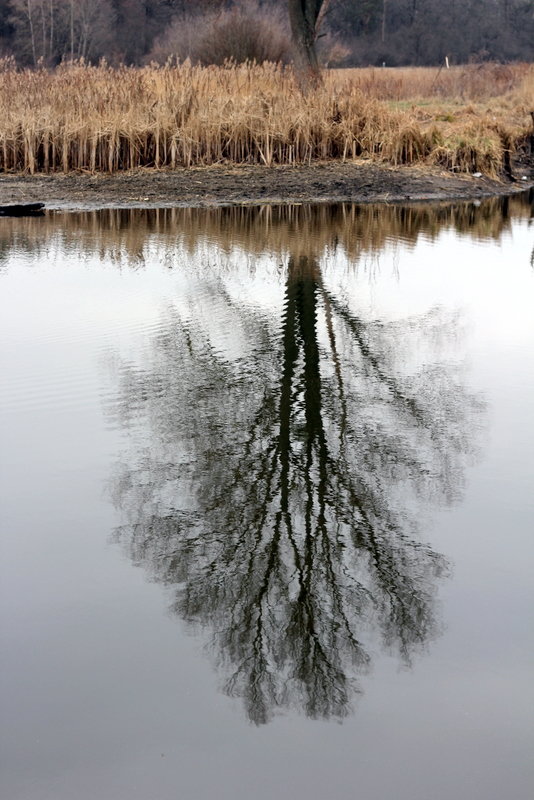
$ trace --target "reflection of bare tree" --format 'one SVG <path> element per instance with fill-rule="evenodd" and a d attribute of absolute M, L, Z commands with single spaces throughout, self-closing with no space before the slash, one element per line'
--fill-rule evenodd
<path fill-rule="evenodd" d="M 249 361 L 224 356 L 194 321 L 172 313 L 165 334 L 156 341 L 153 364 L 147 374 L 125 370 L 119 413 L 123 422 L 147 413 L 153 429 L 148 446 L 138 448 L 116 478 L 115 497 L 129 519 L 118 534 L 136 562 L 149 568 L 156 579 L 176 588 L 175 611 L 184 619 L 213 631 L 212 647 L 226 675 L 225 691 L 243 698 L 251 721 L 266 722 L 277 708 L 295 706 L 311 717 L 344 717 L 358 688 L 356 676 L 370 664 L 369 640 L 378 629 L 382 641 L 408 664 L 412 654 L 435 634 L 434 579 L 447 567 L 442 557 L 418 541 L 416 521 L 422 501 L 431 497 L 452 501 L 459 492 L 477 403 L 467 395 L 451 364 L 437 362 L 418 371 L 403 365 L 398 341 L 434 334 L 446 323 L 437 315 L 409 323 L 385 324 L 363 321 L 325 285 L 317 259 L 303 254 L 289 257 L 282 324 L 274 333 L 267 319 L 244 310 L 218 287 L 227 325 L 255 342 Z"/>

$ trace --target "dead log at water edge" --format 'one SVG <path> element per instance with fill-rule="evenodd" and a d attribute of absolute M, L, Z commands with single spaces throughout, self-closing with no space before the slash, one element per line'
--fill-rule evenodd
<path fill-rule="evenodd" d="M 27 216 L 40 216 L 44 214 L 44 203 L 37 202 L 37 203 L 14 204 L 6 205 L 0 205 L 0 216 L 20 217 Z"/>

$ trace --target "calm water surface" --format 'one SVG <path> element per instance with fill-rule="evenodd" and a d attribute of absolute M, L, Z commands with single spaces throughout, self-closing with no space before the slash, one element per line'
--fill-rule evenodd
<path fill-rule="evenodd" d="M 520 197 L 475 205 L 403 207 L 301 207 L 255 209 L 111 211 L 0 221 L 1 490 L 1 708 L 2 798 L 9 800 L 241 800 L 346 800 L 528 800 L 532 791 L 532 585 L 534 513 L 534 231 L 531 198 Z"/>

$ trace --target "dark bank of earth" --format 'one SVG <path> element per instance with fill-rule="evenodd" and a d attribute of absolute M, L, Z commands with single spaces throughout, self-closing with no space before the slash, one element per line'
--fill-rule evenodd
<path fill-rule="evenodd" d="M 515 164 L 516 181 L 505 178 L 499 181 L 482 176 L 457 175 L 426 167 L 387 167 L 366 162 L 354 163 L 331 162 L 306 166 L 216 166 L 168 171 L 144 170 L 106 175 L 75 174 L 26 176 L 5 174 L 0 175 L 0 204 L 42 202 L 52 209 L 85 209 L 109 207 L 219 206 L 223 205 L 332 202 L 406 202 L 410 201 L 472 199 L 524 190 L 534 184 L 534 169 L 532 159 Z"/>

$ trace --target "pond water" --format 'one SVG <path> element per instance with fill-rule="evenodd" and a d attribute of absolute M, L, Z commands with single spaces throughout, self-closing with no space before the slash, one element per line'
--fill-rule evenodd
<path fill-rule="evenodd" d="M 527 800 L 532 792 L 532 584 L 534 513 L 534 287 L 532 197 L 520 196 L 476 204 L 401 207 L 309 206 L 218 209 L 113 210 L 0 220 L 1 450 L 2 797 L 11 800 L 208 800 L 270 799 Z"/>

